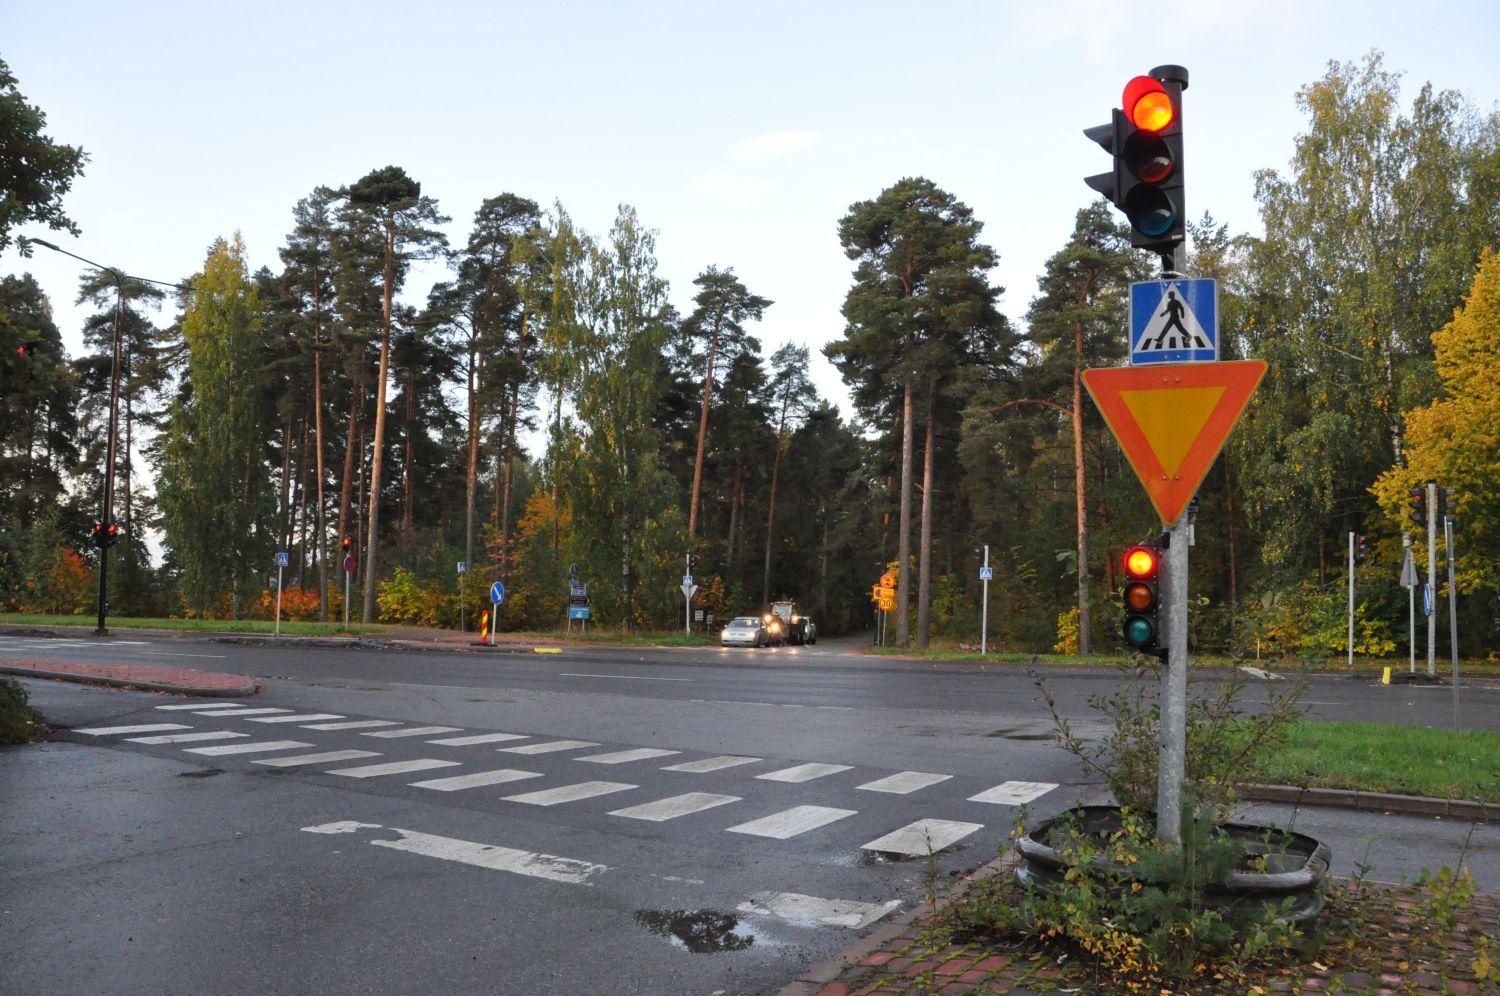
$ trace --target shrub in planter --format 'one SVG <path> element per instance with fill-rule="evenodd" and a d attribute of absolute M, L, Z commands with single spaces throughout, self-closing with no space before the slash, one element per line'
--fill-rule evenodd
<path fill-rule="evenodd" d="M 46 732 L 46 727 L 39 716 L 29 705 L 29 697 L 24 687 L 18 681 L 0 676 L 0 744 L 16 744 L 28 742 Z"/>

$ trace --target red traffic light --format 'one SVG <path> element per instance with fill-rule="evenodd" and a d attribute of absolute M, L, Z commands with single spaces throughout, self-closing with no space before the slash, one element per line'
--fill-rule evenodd
<path fill-rule="evenodd" d="M 1161 81 L 1149 76 L 1138 76 L 1131 79 L 1125 86 L 1122 98 L 1122 107 L 1127 117 L 1137 128 L 1150 132 L 1159 132 L 1171 124 L 1175 116 L 1171 99 Z"/>
<path fill-rule="evenodd" d="M 352 547 L 352 539 L 349 535 L 344 535 L 341 539 L 340 544 L 342 551 L 350 551 Z"/>
<path fill-rule="evenodd" d="M 1126 575 L 1133 580 L 1155 580 L 1159 566 L 1159 556 L 1157 550 L 1147 545 L 1137 545 L 1126 552 L 1123 559 L 1123 564 Z"/>

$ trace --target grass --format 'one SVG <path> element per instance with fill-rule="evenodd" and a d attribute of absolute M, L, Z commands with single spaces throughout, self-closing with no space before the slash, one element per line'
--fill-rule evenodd
<path fill-rule="evenodd" d="M 1292 727 L 1289 743 L 1263 760 L 1255 780 L 1276 784 L 1345 789 L 1500 803 L 1500 732 L 1460 731 L 1380 723 L 1348 722 L 1299 722 Z"/>
<path fill-rule="evenodd" d="M 868 655 L 927 660 L 981 663 L 1015 663 L 1020 664 L 1117 666 L 1132 663 L 1133 657 L 1120 654 L 1071 655 L 1006 651 L 995 651 L 985 654 L 958 649 L 955 644 L 937 643 L 926 648 L 910 647 L 865 647 L 861 652 Z M 1194 654 L 1191 659 L 1192 666 L 1222 668 L 1253 666 L 1280 672 L 1315 671 L 1364 672 L 1378 678 L 1384 665 L 1402 672 L 1407 671 L 1408 661 L 1357 659 L 1351 670 L 1344 658 L 1287 658 L 1243 659 L 1219 655 Z M 1500 676 L 1500 659 L 1462 660 L 1460 664 L 1461 676 Z M 1452 667 L 1445 659 L 1437 663 L 1438 676 L 1447 678 Z M 1418 671 L 1425 667 L 1420 661 Z"/>
<path fill-rule="evenodd" d="M 107 622 L 109 629 L 160 629 L 192 632 L 269 634 L 275 631 L 274 621 L 110 617 Z M 281 633 L 288 635 L 332 636 L 343 635 L 347 632 L 357 635 L 371 635 L 385 632 L 385 627 L 352 624 L 348 632 L 344 630 L 341 623 L 297 622 L 282 620 Z M 84 616 L 14 613 L 0 613 L 0 624 L 86 627 L 92 630 L 95 624 L 94 617 Z"/>

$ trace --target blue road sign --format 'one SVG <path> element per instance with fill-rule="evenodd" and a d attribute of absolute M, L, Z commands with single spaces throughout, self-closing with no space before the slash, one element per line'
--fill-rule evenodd
<path fill-rule="evenodd" d="M 1217 281 L 1210 279 L 1179 279 L 1132 283 L 1130 297 L 1130 365 L 1177 362 L 1210 362 L 1218 360 Z"/>
<path fill-rule="evenodd" d="M 289 552 L 277 552 L 275 557 L 277 567 L 284 568 L 289 566 Z"/>
<path fill-rule="evenodd" d="M 1432 613 L 1432 590 L 1430 584 L 1423 584 L 1423 609 L 1424 615 L 1430 616 Z"/>
<path fill-rule="evenodd" d="M 492 584 L 490 591 L 490 599 L 493 605 L 500 605 L 504 600 L 505 590 L 502 582 L 497 581 Z"/>
<path fill-rule="evenodd" d="M 980 569 L 980 579 L 983 581 L 988 581 L 993 580 L 993 568 L 988 566 L 982 566 Z"/>
<path fill-rule="evenodd" d="M 575 619 L 586 620 L 590 618 L 590 607 L 586 605 L 570 605 L 568 608 L 568 617 L 570 620 Z"/>

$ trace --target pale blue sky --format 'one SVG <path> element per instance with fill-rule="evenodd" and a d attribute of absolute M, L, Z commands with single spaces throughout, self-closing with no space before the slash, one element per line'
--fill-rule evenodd
<path fill-rule="evenodd" d="M 405 167 L 454 219 L 449 238 L 460 243 L 480 199 L 509 189 L 546 205 L 558 198 L 587 229 L 606 229 L 619 202 L 630 202 L 659 234 L 659 257 L 679 308 L 688 308 L 692 277 L 709 263 L 734 267 L 751 289 L 776 301 L 760 331 L 768 352 L 789 339 L 812 345 L 819 388 L 848 408 L 842 384 L 816 348 L 838 334 L 849 271 L 834 226 L 847 206 L 905 175 L 924 174 L 972 205 L 1003 262 L 993 275 L 1011 317 L 1023 316 L 1044 258 L 1058 247 L 1091 194 L 1080 178 L 1105 168 L 1106 158 L 1079 130 L 1105 120 L 1126 78 L 1166 62 L 1185 64 L 1193 76 L 1186 99 L 1188 207 L 1195 218 L 1207 208 L 1236 230 L 1258 231 L 1251 172 L 1285 164 L 1302 123 L 1294 105 L 1296 87 L 1322 76 L 1330 59 L 1353 60 L 1378 47 L 1412 90 L 1425 81 L 1462 91 L 1486 110 L 1500 97 L 1500 1 L 1133 4 L 1072 0 L 1050 3 L 418 3 L 2 2 L 0 50 L 57 139 L 84 145 L 92 159 L 66 206 L 83 231 L 79 240 L 31 232 L 136 274 L 174 280 L 195 270 L 213 238 L 242 230 L 254 263 L 274 264 L 295 201 L 319 184 L 340 185 L 386 163 Z M 52 296 L 66 339 L 77 347 L 76 264 L 42 250 L 29 262 L 11 252 L 0 258 L 0 273 L 31 269 Z M 431 266 L 410 282 L 417 300 L 440 274 Z M 1167 24 L 1160 11 L 1185 11 Z"/>

